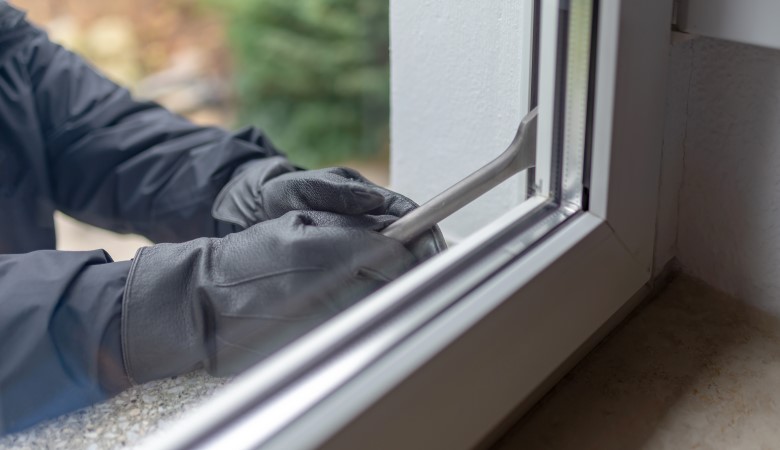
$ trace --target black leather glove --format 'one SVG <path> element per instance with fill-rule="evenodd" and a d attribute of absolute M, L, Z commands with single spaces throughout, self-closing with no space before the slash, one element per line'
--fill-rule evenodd
<path fill-rule="evenodd" d="M 247 163 L 235 172 L 231 180 L 220 192 L 214 203 L 212 214 L 214 218 L 244 228 L 263 221 L 280 217 L 288 212 L 298 210 L 331 212 L 348 215 L 387 215 L 401 217 L 419 206 L 407 197 L 374 184 L 353 169 L 339 167 L 316 170 L 297 170 L 285 157 L 277 156 Z M 446 249 L 446 244 L 437 226 L 407 245 L 419 260 L 424 260 Z"/>
<path fill-rule="evenodd" d="M 139 383 L 187 372 L 202 367 L 215 375 L 229 375 L 244 369 L 343 310 L 388 281 L 397 277 L 416 262 L 414 256 L 400 243 L 372 231 L 382 228 L 395 218 L 387 216 L 349 216 L 318 212 L 294 212 L 222 238 L 205 238 L 179 244 L 159 244 L 139 250 L 131 268 L 124 295 L 122 317 L 122 339 L 126 369 L 131 380 Z"/>

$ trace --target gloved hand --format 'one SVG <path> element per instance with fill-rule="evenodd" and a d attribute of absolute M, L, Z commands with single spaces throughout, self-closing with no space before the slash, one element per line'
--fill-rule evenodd
<path fill-rule="evenodd" d="M 218 220 L 235 224 L 243 228 L 268 220 L 280 217 L 288 212 L 298 210 L 332 212 L 347 215 L 389 215 L 399 218 L 419 206 L 407 197 L 372 183 L 355 170 L 341 167 L 316 170 L 297 170 L 285 157 L 277 156 L 248 163 L 235 172 L 231 180 L 220 192 L 213 205 L 212 216 Z M 419 260 L 424 260 L 446 249 L 446 244 L 439 228 L 435 227 L 407 245 Z"/>
<path fill-rule="evenodd" d="M 139 250 L 129 274 L 123 302 L 122 337 L 126 370 L 132 381 L 139 383 L 187 372 L 204 366 L 213 375 L 229 375 L 245 369 L 277 349 L 343 310 L 387 282 L 399 276 L 417 260 L 401 243 L 372 231 L 386 226 L 394 218 L 387 216 L 350 216 L 318 212 L 294 212 L 222 238 L 204 238 L 179 244 L 159 244 Z"/>

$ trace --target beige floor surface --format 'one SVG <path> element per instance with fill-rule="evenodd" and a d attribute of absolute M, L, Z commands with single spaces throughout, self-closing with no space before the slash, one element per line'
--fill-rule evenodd
<path fill-rule="evenodd" d="M 598 347 L 496 445 L 493 450 L 540 449 L 550 450 L 563 449 L 780 449 L 780 321 L 726 296 L 691 278 L 679 276 L 658 297 L 645 305 Z"/>

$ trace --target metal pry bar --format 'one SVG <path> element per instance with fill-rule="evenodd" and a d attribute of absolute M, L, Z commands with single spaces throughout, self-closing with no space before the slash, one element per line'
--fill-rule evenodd
<path fill-rule="evenodd" d="M 382 235 L 407 243 L 444 219 L 512 176 L 524 170 L 535 166 L 536 157 L 537 125 L 538 110 L 535 108 L 522 119 L 514 139 L 504 152 L 486 165 L 411 212 L 396 221 L 382 231 Z"/>

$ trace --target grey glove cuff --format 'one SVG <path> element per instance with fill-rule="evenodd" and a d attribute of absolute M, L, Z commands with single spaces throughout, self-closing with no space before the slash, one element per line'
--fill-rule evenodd
<path fill-rule="evenodd" d="M 189 273 L 195 270 L 194 265 L 204 261 L 199 254 L 210 251 L 210 246 L 202 244 L 209 239 L 199 239 L 181 244 L 161 244 L 140 249 L 137 253 L 128 276 L 122 307 L 122 342 L 125 368 L 132 384 L 140 384 L 153 380 L 185 373 L 202 367 L 206 357 L 206 347 L 203 341 L 207 324 L 201 308 L 191 308 L 196 298 Z M 192 302 L 183 302 L 181 298 L 192 298 Z"/>

